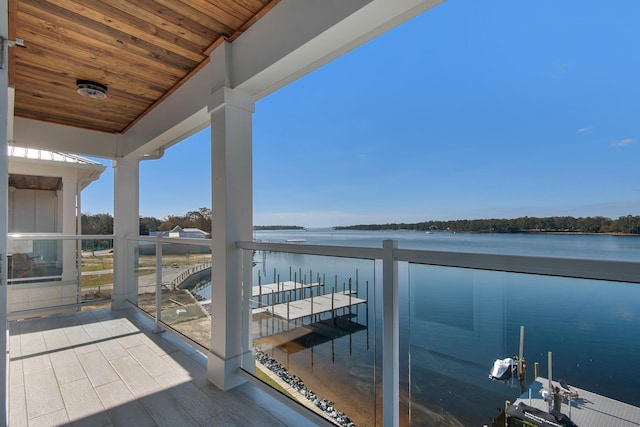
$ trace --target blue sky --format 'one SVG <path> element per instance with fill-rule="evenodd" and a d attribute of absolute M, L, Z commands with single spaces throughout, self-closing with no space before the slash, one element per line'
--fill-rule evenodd
<path fill-rule="evenodd" d="M 257 102 L 253 122 L 254 166 L 254 223 L 258 225 L 284 224 L 311 227 L 359 224 L 481 218 L 512 218 L 520 216 L 605 216 L 640 215 L 640 24 L 640 2 L 632 0 L 606 2 L 568 0 L 528 1 L 497 0 L 480 2 L 450 0 Z M 209 130 L 204 131 L 169 149 L 161 160 L 141 163 L 140 213 L 144 216 L 167 217 L 210 206 Z M 84 213 L 113 212 L 113 174 L 110 168 L 83 192 Z"/>

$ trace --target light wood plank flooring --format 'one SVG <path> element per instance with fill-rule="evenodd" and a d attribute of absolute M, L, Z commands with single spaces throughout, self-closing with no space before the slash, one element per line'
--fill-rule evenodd
<path fill-rule="evenodd" d="M 10 323 L 10 367 L 9 380 L 10 426 L 137 426 L 294 426 L 316 425 L 250 383 L 224 393 L 206 380 L 206 358 L 168 333 L 156 334 L 151 333 L 152 323 L 133 309 L 118 311 L 102 309 Z"/>

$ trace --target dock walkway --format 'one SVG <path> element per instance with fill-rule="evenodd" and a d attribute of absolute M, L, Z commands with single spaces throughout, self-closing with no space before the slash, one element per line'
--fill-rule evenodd
<path fill-rule="evenodd" d="M 563 401 L 561 412 L 569 417 L 578 427 L 615 427 L 640 426 L 640 408 L 575 387 L 570 385 L 571 389 L 578 393 L 578 397 L 569 402 Z M 541 398 L 540 390 L 548 388 L 548 379 L 539 377 L 531 385 L 528 390 L 515 401 L 515 405 L 521 402 L 527 405 L 546 411 L 548 410 L 548 403 Z M 554 381 L 554 387 L 560 385 Z M 529 396 L 529 389 L 531 394 L 531 400 Z"/>
<path fill-rule="evenodd" d="M 310 316 L 361 304 L 367 301 L 352 295 L 356 292 L 344 291 L 302 299 L 291 301 L 287 303 L 274 304 L 253 309 L 253 314 L 265 313 L 272 314 L 286 320 L 295 320 Z"/>
<path fill-rule="evenodd" d="M 252 287 L 252 297 L 267 296 L 278 293 L 293 292 L 314 288 L 321 286 L 319 282 L 307 284 L 291 281 L 283 281 L 283 282 L 260 285 Z"/>

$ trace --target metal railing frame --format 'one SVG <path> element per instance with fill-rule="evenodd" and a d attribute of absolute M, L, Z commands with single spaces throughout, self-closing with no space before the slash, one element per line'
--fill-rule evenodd
<path fill-rule="evenodd" d="M 109 301 L 91 301 L 81 302 L 82 290 L 82 256 L 76 256 L 76 278 L 71 281 L 53 280 L 62 276 L 38 276 L 12 279 L 8 278 L 8 287 L 17 286 L 23 289 L 30 288 L 40 288 L 73 284 L 77 284 L 77 299 L 75 304 L 69 304 L 23 310 L 18 310 L 7 313 L 8 320 L 14 320 L 30 316 L 49 313 L 53 310 L 70 310 L 104 303 Z M 66 241 L 71 240 L 79 242 L 83 240 L 115 240 L 115 235 L 73 235 L 57 233 L 9 233 L 7 236 L 8 240 L 15 241 L 47 241 L 51 240 L 62 241 Z M 81 252 L 81 247 L 76 247 L 76 253 Z"/>
<path fill-rule="evenodd" d="M 383 364 L 382 370 L 383 422 L 384 426 L 397 425 L 399 417 L 399 402 L 392 396 L 397 396 L 399 380 L 398 365 L 398 262 L 447 267 L 582 279 L 633 283 L 640 284 L 640 262 L 567 258 L 472 253 L 401 249 L 397 247 L 397 241 L 383 240 L 381 248 L 350 246 L 308 245 L 295 245 L 284 243 L 271 243 L 252 241 L 238 241 L 236 245 L 238 249 L 297 254 L 382 261 L 382 326 L 382 339 L 392 344 L 383 346 Z M 174 238 L 155 236 L 129 236 L 127 241 L 145 241 L 154 243 L 156 252 L 156 308 L 155 319 L 157 332 L 168 326 L 163 323 L 161 317 L 162 266 L 162 244 L 169 243 L 211 247 L 211 239 Z M 115 239 L 112 235 L 13 234 L 9 238 L 27 240 L 94 240 Z M 89 304 L 77 304 L 63 307 L 72 308 Z M 243 323 L 243 329 L 249 327 L 248 323 Z M 127 268 L 136 268 L 133 264 Z M 42 308 L 43 312 L 51 308 Z M 188 341 L 188 337 L 181 338 Z"/>
<path fill-rule="evenodd" d="M 398 395 L 399 379 L 398 282 L 398 262 L 479 270 L 583 279 L 635 283 L 640 283 L 640 262 L 508 255 L 399 249 L 395 240 L 384 240 L 382 248 L 343 246 L 338 247 L 322 245 L 297 245 L 248 241 L 240 241 L 235 245 L 244 250 L 254 250 L 311 255 L 374 260 L 382 260 L 382 341 L 392 345 L 383 345 L 382 384 L 383 426 L 396 426 L 399 422 L 399 401 L 394 397 Z"/>

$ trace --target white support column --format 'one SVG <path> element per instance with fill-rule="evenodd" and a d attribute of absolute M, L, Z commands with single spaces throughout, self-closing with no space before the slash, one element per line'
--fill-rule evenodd
<path fill-rule="evenodd" d="M 77 175 L 72 176 L 68 174 L 62 176 L 62 191 L 58 192 L 59 204 L 58 212 L 60 224 L 59 231 L 66 235 L 72 235 L 76 234 L 76 203 Z M 76 268 L 77 264 L 75 255 L 76 241 L 64 240 L 62 243 L 62 281 L 71 281 L 77 279 Z M 73 216 L 68 213 L 73 211 Z"/>
<path fill-rule="evenodd" d="M 237 370 L 242 364 L 242 357 L 252 357 L 251 349 L 243 345 L 242 278 L 242 252 L 234 243 L 239 240 L 250 240 L 252 235 L 252 115 L 254 108 L 253 98 L 224 86 L 212 93 L 210 106 L 212 150 L 212 289 L 211 348 L 208 359 L 208 379 L 221 389 L 228 390 L 245 381 L 237 374 Z"/>
<path fill-rule="evenodd" d="M 0 365 L 2 370 L 0 374 L 0 423 L 8 424 L 9 415 L 8 394 L 8 366 L 9 362 L 8 351 L 7 291 L 7 256 L 8 210 L 7 202 L 8 198 L 8 161 L 7 157 L 8 141 L 12 136 L 10 131 L 13 127 L 13 105 L 14 89 L 8 87 L 8 67 L 0 70 L 0 175 L 3 183 L 0 187 L 0 198 L 1 202 L 0 217 L 0 267 L 0 334 Z M 4 39 L 8 39 L 8 0 L 0 0 L 0 34 Z M 4 58 L 0 58 L 6 65 L 8 56 L 7 48 L 3 49 Z"/>
<path fill-rule="evenodd" d="M 137 301 L 137 285 L 133 267 L 136 257 L 129 252 L 129 244 L 126 236 L 137 236 L 139 232 L 139 162 L 137 158 L 125 157 L 113 161 L 114 173 L 114 233 L 115 237 L 114 246 L 114 284 L 112 296 L 112 308 L 117 309 L 126 307 L 126 300 Z"/>
<path fill-rule="evenodd" d="M 391 240 L 383 240 L 383 248 L 382 309 L 383 313 L 382 324 L 382 393 L 383 403 L 383 427 L 394 427 L 399 425 L 399 325 L 398 272 L 397 262 L 394 258 L 394 251 L 397 247 L 397 241 Z"/>

